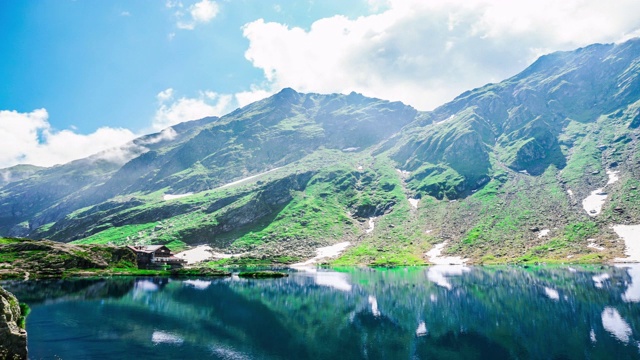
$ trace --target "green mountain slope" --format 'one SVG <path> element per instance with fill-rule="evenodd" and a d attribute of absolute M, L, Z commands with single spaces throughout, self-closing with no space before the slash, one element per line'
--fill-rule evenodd
<path fill-rule="evenodd" d="M 640 153 L 638 149 L 640 129 L 640 39 L 621 44 L 593 45 L 579 50 L 546 55 L 515 77 L 467 92 L 431 112 L 421 112 L 400 103 L 368 98 L 358 94 L 342 95 L 301 94 L 289 89 L 221 117 L 178 125 L 169 131 L 138 140 L 126 161 L 108 161 L 99 156 L 36 172 L 0 187 L 0 234 L 86 243 L 163 243 L 178 249 L 188 244 L 209 244 L 223 252 L 241 253 L 247 258 L 290 262 L 314 256 L 316 248 L 348 240 L 352 244 L 335 264 L 420 264 L 428 261 L 425 252 L 446 240 L 445 253 L 460 255 L 476 262 L 603 261 L 622 256 L 625 247 L 612 230 L 611 224 L 640 224 Z M 600 213 L 591 213 L 583 208 L 583 200 L 600 187 L 608 195 Z"/>

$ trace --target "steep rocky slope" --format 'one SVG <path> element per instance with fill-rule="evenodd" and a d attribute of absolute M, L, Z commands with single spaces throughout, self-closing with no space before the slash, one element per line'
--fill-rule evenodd
<path fill-rule="evenodd" d="M 163 243 L 177 249 L 189 244 L 209 243 L 220 251 L 239 253 L 252 258 L 277 258 L 285 262 L 313 256 L 316 248 L 347 240 L 352 245 L 335 264 L 420 264 L 428 260 L 424 254 L 436 244 L 446 242 L 445 253 L 455 253 L 476 262 L 605 261 L 622 256 L 625 246 L 610 226 L 640 224 L 640 129 L 640 39 L 621 44 L 595 45 L 573 51 L 546 55 L 515 77 L 467 92 L 431 112 L 420 112 L 402 104 L 354 95 L 301 94 L 289 89 L 221 117 L 178 125 L 174 129 L 137 142 L 145 149 L 131 152 L 125 163 L 95 161 L 96 157 L 45 170 L 0 188 L 0 233 L 83 243 Z M 604 201 L 590 208 L 595 196 Z"/>

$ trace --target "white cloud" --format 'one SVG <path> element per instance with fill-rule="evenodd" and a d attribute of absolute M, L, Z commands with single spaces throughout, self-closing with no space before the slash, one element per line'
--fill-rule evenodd
<path fill-rule="evenodd" d="M 59 164 L 86 157 L 91 155 L 123 144 L 133 139 L 135 135 L 127 129 L 103 127 L 88 135 L 79 134 L 73 130 L 66 130 L 58 131 L 53 129 L 48 121 L 48 112 L 44 109 L 39 109 L 28 113 L 20 113 L 16 111 L 0 110 L 0 139 L 3 139 L 3 150 L 0 154 L 0 167 L 6 167 L 22 163 L 44 166 Z"/>
<path fill-rule="evenodd" d="M 181 1 L 167 0 L 165 4 L 166 7 L 170 9 L 178 7 L 178 8 L 182 8 L 184 6 L 182 2 Z"/>
<path fill-rule="evenodd" d="M 184 13 L 181 11 L 176 12 L 176 16 L 179 19 L 176 25 L 179 29 L 189 30 L 193 30 L 196 25 L 210 22 L 212 20 L 219 14 L 219 6 L 216 2 L 209 0 L 202 0 L 188 7 L 189 20 L 183 21 Z M 182 7 L 182 3 L 174 3 L 168 2 L 165 6 L 172 8 L 177 6 Z"/>
<path fill-rule="evenodd" d="M 169 100 L 173 97 L 173 92 L 174 90 L 172 88 L 168 88 L 158 93 L 157 96 L 158 101 L 163 102 L 165 102 Z"/>
<path fill-rule="evenodd" d="M 406 102 L 420 109 L 430 109 L 451 99 L 463 91 L 508 77 L 522 70 L 538 56 L 550 51 L 571 49 L 596 42 L 613 42 L 640 29 L 640 3 L 636 0 L 614 0 L 607 2 L 588 0 L 528 0 L 516 1 L 494 0 L 439 0 L 433 1 L 411 0 L 392 0 L 385 2 L 371 0 L 371 8 L 385 7 L 383 12 L 353 19 L 337 16 L 321 19 L 313 23 L 309 29 L 302 29 L 260 19 L 245 25 L 242 32 L 251 44 L 244 55 L 255 67 L 260 68 L 273 88 L 291 87 L 299 91 L 328 93 L 357 91 L 367 95 Z"/>
<path fill-rule="evenodd" d="M 235 93 L 234 95 L 236 103 L 238 107 L 243 107 L 257 101 L 261 100 L 274 94 L 276 92 L 273 90 L 262 89 L 255 86 L 251 86 L 251 90 L 242 92 Z"/>
<path fill-rule="evenodd" d="M 120 14 L 120 16 L 127 17 L 131 16 L 131 13 L 128 11 L 122 11 Z"/>
<path fill-rule="evenodd" d="M 220 116 L 225 114 L 230 111 L 233 105 L 233 95 L 219 94 L 209 91 L 201 92 L 199 97 L 195 98 L 189 98 L 183 97 L 171 103 L 167 103 L 173 96 L 173 89 L 170 88 L 159 93 L 157 97 L 161 102 L 159 107 L 156 112 L 152 126 L 154 130 L 160 130 L 165 128 L 182 122 L 199 119 L 210 116 Z"/>
<path fill-rule="evenodd" d="M 276 92 L 272 89 L 262 88 L 254 85 L 250 87 L 250 90 L 231 94 L 222 94 L 208 90 L 200 91 L 198 96 L 193 98 L 183 97 L 173 101 L 175 92 L 173 88 L 168 88 L 158 93 L 156 97 L 159 102 L 159 106 L 155 115 L 152 126 L 152 130 L 157 131 L 182 122 L 199 119 L 210 116 L 221 116 L 225 115 L 238 107 L 242 107 L 270 96 Z"/>

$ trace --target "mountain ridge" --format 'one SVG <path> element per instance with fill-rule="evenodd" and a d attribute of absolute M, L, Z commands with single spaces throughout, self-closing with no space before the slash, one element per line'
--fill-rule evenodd
<path fill-rule="evenodd" d="M 301 94 L 290 88 L 221 117 L 171 128 L 178 138 L 156 142 L 121 166 L 85 167 L 80 170 L 68 165 L 61 174 L 47 168 L 0 187 L 0 234 L 67 241 L 124 243 L 158 242 L 181 248 L 188 244 L 208 243 L 223 251 L 240 252 L 256 257 L 312 257 L 314 248 L 346 240 L 354 244 L 337 263 L 418 264 L 428 261 L 424 253 L 436 243 L 448 242 L 448 252 L 466 256 L 475 262 L 577 261 L 608 261 L 621 254 L 625 245 L 607 225 L 640 223 L 638 127 L 640 123 L 640 38 L 620 44 L 595 44 L 578 50 L 544 55 L 522 72 L 504 81 L 468 91 L 430 112 L 421 112 L 401 103 L 369 98 L 359 94 L 339 95 Z M 601 214 L 589 214 L 580 204 L 592 190 L 607 183 L 607 172 L 618 171 L 620 180 L 612 184 Z M 44 197 L 52 184 L 68 178 L 79 170 L 81 179 L 64 187 L 54 196 Z M 590 240 L 607 245 L 603 252 L 586 247 Z M 264 174 L 228 188 L 224 185 L 255 174 Z M 184 198 L 166 201 L 166 194 L 186 194 Z M 139 138 L 133 144 L 147 146 Z"/>

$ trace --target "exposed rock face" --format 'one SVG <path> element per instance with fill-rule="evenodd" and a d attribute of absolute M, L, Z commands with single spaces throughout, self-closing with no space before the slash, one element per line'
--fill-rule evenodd
<path fill-rule="evenodd" d="M 27 359 L 27 335 L 26 331 L 18 326 L 18 322 L 21 316 L 21 310 L 18 301 L 14 295 L 0 287 L 0 359 Z"/>

